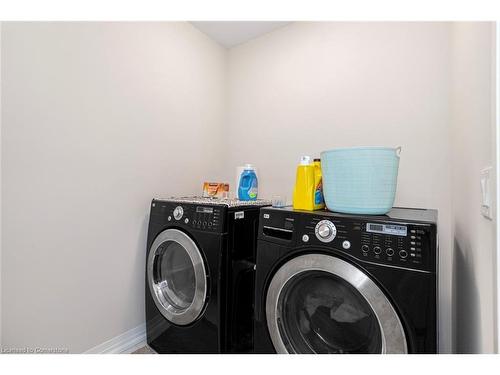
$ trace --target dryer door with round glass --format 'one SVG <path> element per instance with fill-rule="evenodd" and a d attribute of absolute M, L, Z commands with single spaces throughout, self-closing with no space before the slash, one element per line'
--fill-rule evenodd
<path fill-rule="evenodd" d="M 207 295 L 207 274 L 203 258 L 198 248 L 192 239 L 182 231 L 175 229 L 167 229 L 159 234 L 151 246 L 147 262 L 147 278 L 150 292 L 157 307 L 164 317 L 174 324 L 181 325 L 187 325 L 195 321 L 203 311 Z"/>
<path fill-rule="evenodd" d="M 379 287 L 371 280 L 369 276 L 358 268 L 336 257 L 320 254 L 307 254 L 292 259 L 279 268 L 273 277 L 269 286 L 266 299 L 266 315 L 269 332 L 277 353 L 407 353 L 407 345 L 403 327 L 395 309 Z"/>

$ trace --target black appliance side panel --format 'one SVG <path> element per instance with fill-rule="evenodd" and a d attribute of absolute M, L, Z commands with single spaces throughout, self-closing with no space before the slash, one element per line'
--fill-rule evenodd
<path fill-rule="evenodd" d="M 247 260 L 255 263 L 255 257 L 257 242 L 257 236 L 259 224 L 259 216 L 260 208 L 250 209 L 247 208 L 243 210 L 233 209 L 228 210 L 227 225 L 227 231 L 230 237 L 230 246 L 229 248 L 232 260 Z"/>
<path fill-rule="evenodd" d="M 227 325 L 225 330 L 226 336 L 226 351 L 234 353 L 246 353 L 253 352 L 253 321 L 254 303 L 253 299 L 254 291 L 255 273 L 254 269 L 259 215 L 260 207 L 252 209 L 228 209 L 227 223 L 228 239 L 228 255 L 229 259 L 227 273 L 225 278 L 227 287 L 227 302 L 226 307 Z"/>

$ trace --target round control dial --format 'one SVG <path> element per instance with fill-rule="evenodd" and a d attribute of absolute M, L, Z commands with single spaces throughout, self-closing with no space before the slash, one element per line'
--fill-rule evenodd
<path fill-rule="evenodd" d="M 336 228 L 334 224 L 330 221 L 328 220 L 323 220 L 319 222 L 318 222 L 315 228 L 315 232 L 316 236 L 320 241 L 325 242 L 330 242 L 335 238 L 336 234 Z"/>
<path fill-rule="evenodd" d="M 180 220 L 182 217 L 184 213 L 183 208 L 180 206 L 178 206 L 174 209 L 173 214 L 173 215 L 176 220 Z"/>

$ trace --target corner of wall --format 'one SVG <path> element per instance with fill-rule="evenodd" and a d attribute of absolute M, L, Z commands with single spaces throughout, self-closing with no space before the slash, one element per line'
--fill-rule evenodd
<path fill-rule="evenodd" d="M 491 57 L 492 63 L 492 76 L 495 83 L 492 87 L 492 103 L 491 110 L 492 126 L 495 160 L 495 167 L 494 169 L 496 186 L 494 198 L 495 199 L 494 206 L 496 225 L 495 248 L 496 246 L 495 259 L 495 292 L 495 330 L 496 334 L 494 346 L 494 349 L 497 354 L 500 354 L 500 250 L 499 246 L 500 230 L 500 222 L 498 216 L 498 203 L 500 200 L 500 145 L 500 119 L 498 115 L 500 107 L 499 103 L 500 97 L 499 93 L 500 87 L 500 26 L 498 22 L 493 22 L 492 29 L 492 53 Z"/>
<path fill-rule="evenodd" d="M 2 83 L 1 74 L 1 65 L 2 35 L 2 23 L 0 20 L 0 353 L 1 351 L 3 341 L 2 337 L 2 187 L 2 177 L 1 162 L 2 148 L 1 144 L 2 122 L 1 117 L 2 119 L 2 97 L 1 86 L 2 88 L 1 81 Z"/>
<path fill-rule="evenodd" d="M 452 299 L 453 303 L 454 351 L 460 353 L 490 353 L 498 351 L 498 310 L 497 306 L 498 292 L 496 287 L 498 270 L 497 236 L 498 224 L 496 219 L 490 220 L 483 217 L 480 210 L 482 204 L 480 182 L 481 170 L 490 166 L 494 171 L 490 182 L 491 190 L 497 191 L 498 152 L 496 143 L 497 133 L 496 129 L 495 80 L 496 53 L 494 32 L 494 22 L 455 22 L 452 27 L 451 42 L 452 47 L 451 58 L 450 127 L 452 146 L 452 174 L 453 266 L 453 288 Z M 491 205 L 495 215 L 496 194 L 493 194 Z"/>

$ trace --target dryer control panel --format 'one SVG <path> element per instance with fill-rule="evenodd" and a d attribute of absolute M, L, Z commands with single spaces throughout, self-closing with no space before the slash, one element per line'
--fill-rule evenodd
<path fill-rule="evenodd" d="M 221 226 L 221 211 L 220 207 L 204 206 L 195 206 L 194 210 L 192 217 L 192 227 L 198 229 L 218 231 Z"/>
<path fill-rule="evenodd" d="M 435 271 L 437 260 L 437 243 L 436 224 L 429 220 L 415 220 L 410 209 L 405 209 L 401 215 L 368 216 L 338 214 L 326 211 L 314 212 L 295 211 L 291 209 L 280 209 L 266 208 L 261 210 L 261 225 L 258 238 L 265 240 L 270 240 L 298 248 L 330 248 L 344 253 L 365 262 L 432 272 Z"/>
<path fill-rule="evenodd" d="M 191 229 L 201 230 L 211 232 L 223 232 L 223 213 L 224 207 L 220 206 L 200 205 L 158 201 L 153 201 L 152 206 L 152 213 L 164 216 L 165 222 L 177 225 L 181 227 L 187 227 Z"/>

